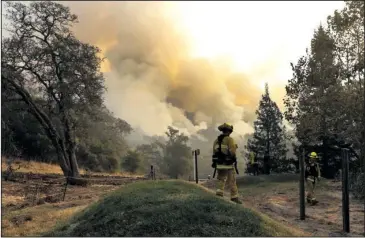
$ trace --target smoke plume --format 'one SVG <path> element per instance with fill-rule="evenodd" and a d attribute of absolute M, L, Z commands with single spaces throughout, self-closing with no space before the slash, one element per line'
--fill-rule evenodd
<path fill-rule="evenodd" d="M 178 23 L 178 13 L 174 11 L 173 2 L 99 2 L 64 2 L 71 7 L 71 11 L 79 16 L 79 22 L 75 27 L 75 34 L 83 41 L 96 45 L 102 49 L 104 55 L 107 59 L 103 66 L 105 73 L 107 90 L 106 99 L 107 106 L 118 116 L 148 135 L 158 135 L 163 133 L 169 125 L 175 126 L 190 136 L 203 137 L 201 132 L 217 125 L 218 123 L 227 122 L 234 124 L 236 137 L 252 131 L 252 123 L 256 107 L 262 93 L 245 74 L 234 73 L 224 64 L 203 59 L 191 57 L 189 37 Z"/>

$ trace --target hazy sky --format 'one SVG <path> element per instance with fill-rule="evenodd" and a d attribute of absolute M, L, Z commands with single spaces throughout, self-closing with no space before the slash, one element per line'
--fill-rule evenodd
<path fill-rule="evenodd" d="M 213 57 L 225 56 L 232 59 L 232 64 L 235 70 L 244 72 L 261 81 L 285 83 L 291 75 L 289 62 L 297 60 L 305 51 L 308 46 L 314 30 L 318 27 L 320 22 L 325 23 L 328 15 L 332 14 L 334 10 L 344 7 L 344 1 L 273 1 L 268 2 L 260 1 L 250 2 L 246 1 L 204 2 L 175 2 L 182 15 L 181 21 L 191 36 L 194 49 L 192 53 L 194 56 Z M 260 66 L 268 63 L 273 65 L 268 72 L 260 72 Z"/>
<path fill-rule="evenodd" d="M 79 16 L 79 22 L 74 29 L 76 36 L 85 41 L 100 47 L 108 60 L 103 66 L 108 90 L 106 97 L 106 104 L 117 116 L 126 120 L 134 127 L 138 128 L 150 135 L 163 133 L 169 125 L 173 125 L 192 135 L 199 130 L 226 121 L 234 124 L 239 135 L 252 131 L 251 125 L 264 82 L 269 82 L 272 97 L 283 111 L 282 99 L 285 94 L 285 84 L 292 76 L 290 62 L 295 63 L 309 45 L 315 29 L 319 26 L 320 22 L 325 23 L 327 16 L 344 6 L 344 2 L 338 1 L 249 2 L 245 1 L 203 2 L 189 2 L 185 1 L 169 2 L 85 2 L 70 1 L 61 3 L 71 6 L 71 11 Z"/>

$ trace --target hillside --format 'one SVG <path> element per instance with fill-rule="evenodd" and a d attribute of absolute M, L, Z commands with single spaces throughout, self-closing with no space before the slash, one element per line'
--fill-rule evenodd
<path fill-rule="evenodd" d="M 75 216 L 69 221 L 46 235 L 50 236 L 172 236 L 291 236 L 303 234 L 287 228 L 259 213 L 216 197 L 209 191 L 193 184 L 181 181 L 163 181 L 153 182 L 139 182 L 125 186 L 123 189 L 119 189 Z"/>

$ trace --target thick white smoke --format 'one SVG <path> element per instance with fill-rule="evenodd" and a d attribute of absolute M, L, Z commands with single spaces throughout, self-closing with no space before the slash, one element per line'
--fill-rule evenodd
<path fill-rule="evenodd" d="M 169 125 L 175 126 L 189 135 L 193 135 L 200 131 L 226 121 L 234 124 L 236 137 L 252 131 L 251 123 L 254 117 L 254 112 L 261 93 L 249 78 L 242 74 L 233 74 L 227 66 L 204 59 L 194 59 L 189 56 L 189 39 L 184 33 L 183 29 L 177 23 L 177 18 L 172 17 L 174 10 L 171 3 L 165 2 L 65 2 L 70 6 L 72 11 L 79 16 L 79 22 L 75 28 L 76 35 L 82 40 L 100 46 L 107 61 L 104 67 L 107 87 L 106 102 L 108 106 L 116 115 L 148 135 L 155 135 L 162 134 Z"/>

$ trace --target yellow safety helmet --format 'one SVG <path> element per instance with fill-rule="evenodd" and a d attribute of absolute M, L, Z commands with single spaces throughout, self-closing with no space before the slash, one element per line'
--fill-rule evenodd
<path fill-rule="evenodd" d="M 233 132 L 233 126 L 227 123 L 223 123 L 225 124 L 220 125 L 218 128 L 219 131 L 223 131 L 227 130 L 231 132 Z"/>
<path fill-rule="evenodd" d="M 317 159 L 318 157 L 316 152 L 311 152 L 310 156 L 308 156 L 312 159 Z"/>

